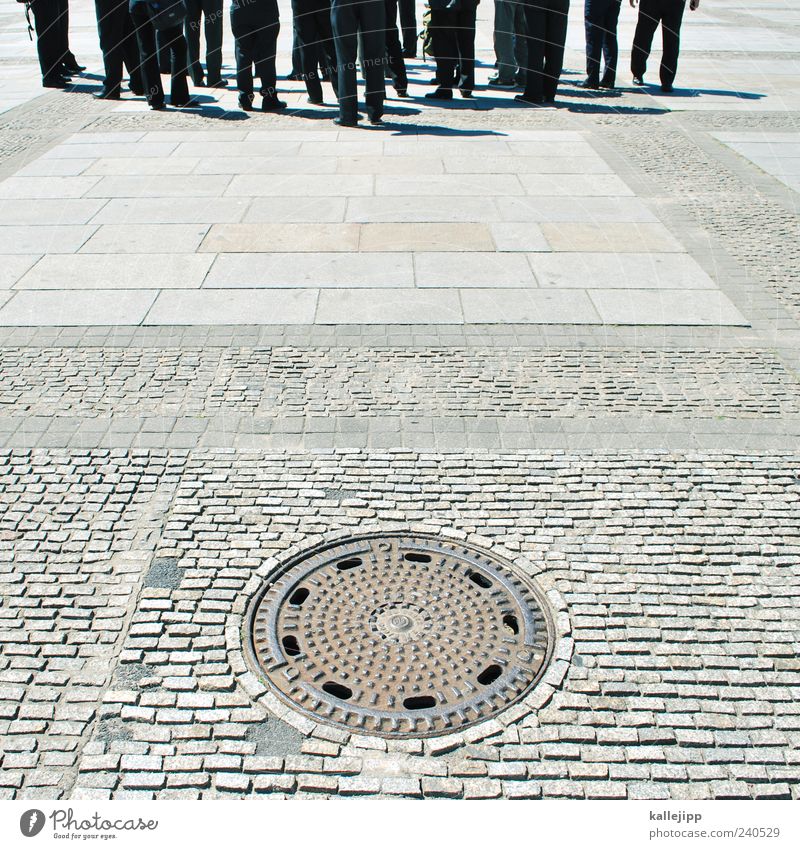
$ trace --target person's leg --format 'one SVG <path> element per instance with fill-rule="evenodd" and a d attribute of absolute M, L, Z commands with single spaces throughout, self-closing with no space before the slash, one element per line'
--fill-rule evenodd
<path fill-rule="evenodd" d="M 514 4 L 509 0 L 495 0 L 494 9 L 493 45 L 497 63 L 497 71 L 496 78 L 489 82 L 513 84 L 516 70 L 516 63 L 514 53 Z"/>
<path fill-rule="evenodd" d="M 471 5 L 456 14 L 456 34 L 459 62 L 459 77 L 458 86 L 463 94 L 471 94 L 474 88 L 476 13 L 476 7 Z"/>
<path fill-rule="evenodd" d="M 546 11 L 543 5 L 543 0 L 526 0 L 525 5 L 526 31 L 525 35 L 527 58 L 525 88 L 522 97 L 527 101 L 540 103 L 544 100 L 543 77 L 546 37 Z"/>
<path fill-rule="evenodd" d="M 552 102 L 555 97 L 560 76 L 562 71 L 568 23 L 569 0 L 549 0 L 549 8 L 547 17 L 545 59 L 544 68 L 543 91 L 545 102 Z"/>
<path fill-rule="evenodd" d="M 647 62 L 651 50 L 653 37 L 660 19 L 656 0 L 640 0 L 639 12 L 631 52 L 631 73 L 634 78 L 644 78 Z"/>
<path fill-rule="evenodd" d="M 128 72 L 129 86 L 133 93 L 140 95 L 144 92 L 145 88 L 140 64 L 140 60 L 134 26 L 126 0 L 122 0 L 123 19 L 122 52 L 124 65 Z"/>
<path fill-rule="evenodd" d="M 677 71 L 680 43 L 680 30 L 685 7 L 683 2 L 667 2 L 662 1 L 662 59 L 660 67 L 660 80 L 663 88 L 671 90 Z"/>
<path fill-rule="evenodd" d="M 59 18 L 61 11 L 57 0 L 34 0 L 31 7 L 34 17 L 34 24 L 37 37 L 37 50 L 43 82 L 48 83 L 62 78 L 62 64 L 63 58 L 60 47 Z"/>
<path fill-rule="evenodd" d="M 386 26 L 385 31 L 385 47 L 389 72 L 395 89 L 399 92 L 406 92 L 408 87 L 407 74 L 397 24 L 397 0 L 384 0 L 384 6 Z"/>
<path fill-rule="evenodd" d="M 322 65 L 323 77 L 327 77 L 333 88 L 334 94 L 338 93 L 338 85 L 336 65 L 336 54 L 331 25 L 331 14 L 329 4 L 316 11 L 314 15 L 315 28 L 317 36 L 318 55 Z"/>
<path fill-rule="evenodd" d="M 223 5 L 222 0 L 202 0 L 202 5 L 204 17 L 204 34 L 206 42 L 206 61 L 207 85 L 212 86 L 221 83 L 223 28 Z"/>
<path fill-rule="evenodd" d="M 358 39 L 357 35 L 358 25 L 354 6 L 351 0 L 333 0 L 331 8 L 331 20 L 337 63 L 338 92 L 340 115 L 340 120 L 347 123 L 357 122 L 358 110 L 356 75 L 357 51 Z"/>
<path fill-rule="evenodd" d="M 103 88 L 99 95 L 118 96 L 121 88 L 123 56 L 123 44 L 125 20 L 127 13 L 127 3 L 123 4 L 118 0 L 95 0 L 99 42 L 103 57 L 104 69 L 104 79 Z"/>
<path fill-rule="evenodd" d="M 193 83 L 197 86 L 204 85 L 204 74 L 200 59 L 200 35 L 202 11 L 201 0 L 184 0 L 187 11 L 187 15 L 184 25 L 187 48 L 188 64 Z"/>
<path fill-rule="evenodd" d="M 299 52 L 300 72 L 306 86 L 309 100 L 316 103 L 321 103 L 323 99 L 321 82 L 317 71 L 318 57 L 316 46 L 318 39 L 315 13 L 312 4 L 307 0 L 293 0 L 292 6 L 293 12 L 293 31 Z"/>
<path fill-rule="evenodd" d="M 525 70 L 527 63 L 527 44 L 525 35 L 526 27 L 525 10 L 521 0 L 513 0 L 512 4 L 513 12 L 513 52 L 515 68 L 514 71 L 514 78 L 517 83 L 524 84 Z"/>
<path fill-rule="evenodd" d="M 621 8 L 621 0 L 610 0 L 603 22 L 604 34 L 603 47 L 604 68 L 601 83 L 602 88 L 613 88 L 615 85 L 618 56 L 618 45 L 617 32 L 618 20 Z"/>
<path fill-rule="evenodd" d="M 415 4 L 415 0 L 398 0 L 400 25 L 402 33 L 403 53 L 406 58 L 414 58 L 417 54 L 417 28 Z"/>
<path fill-rule="evenodd" d="M 69 71 L 74 69 L 77 64 L 77 60 L 69 47 L 69 4 L 68 0 L 59 0 L 60 15 L 59 16 L 59 34 L 60 50 L 62 57 L 62 61 Z"/>
<path fill-rule="evenodd" d="M 254 64 L 256 73 L 260 80 L 261 85 L 260 92 L 264 99 L 263 108 L 277 108 L 284 103 L 278 99 L 277 92 L 276 60 L 277 44 L 280 26 L 277 0 L 271 0 L 266 5 L 265 13 L 260 20 L 256 35 Z"/>
<path fill-rule="evenodd" d="M 438 88 L 434 94 L 451 92 L 456 82 L 456 69 L 458 61 L 458 45 L 455 30 L 455 12 L 440 10 L 432 10 L 429 24 L 433 41 L 433 47 L 436 64 L 436 81 Z"/>
<path fill-rule="evenodd" d="M 156 45 L 155 32 L 144 4 L 137 4 L 131 11 L 132 18 L 136 31 L 136 35 L 139 51 L 140 62 L 147 101 L 152 106 L 163 106 L 165 98 L 160 76 L 160 71 Z"/>
<path fill-rule="evenodd" d="M 165 45 L 169 51 L 171 70 L 171 80 L 170 101 L 172 105 L 178 106 L 185 105 L 189 100 L 189 92 L 187 78 L 187 49 L 182 26 L 175 27 L 163 30 Z"/>
<path fill-rule="evenodd" d="M 359 31 L 362 47 L 361 63 L 365 82 L 365 101 L 368 114 L 371 120 L 378 120 L 383 113 L 383 106 L 385 98 L 385 37 L 386 21 L 384 0 L 363 0 L 358 9 Z"/>
<path fill-rule="evenodd" d="M 595 87 L 599 86 L 600 74 L 600 63 L 604 38 L 604 21 L 606 9 L 609 0 L 585 0 L 584 9 L 584 14 L 586 49 L 586 83 Z"/>

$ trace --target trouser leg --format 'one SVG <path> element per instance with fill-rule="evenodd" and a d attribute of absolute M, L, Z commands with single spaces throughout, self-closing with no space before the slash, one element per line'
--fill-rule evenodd
<path fill-rule="evenodd" d="M 605 16 L 609 0 L 585 0 L 584 11 L 586 49 L 586 74 L 589 81 L 594 84 L 599 84 L 600 72 L 600 63 L 604 41 L 604 28 Z"/>
<path fill-rule="evenodd" d="M 546 9 L 541 5 L 542 0 L 528 0 L 525 5 L 526 30 L 525 35 L 527 64 L 524 96 L 528 101 L 541 102 L 544 96 L 543 77 L 545 50 Z"/>
<path fill-rule="evenodd" d="M 203 70 L 200 60 L 200 36 L 202 12 L 201 0 L 184 0 L 187 10 L 187 15 L 184 25 L 187 50 L 189 72 L 195 85 L 203 84 Z"/>
<path fill-rule="evenodd" d="M 223 7 L 222 0 L 201 0 L 204 14 L 204 34 L 206 42 L 206 67 L 208 84 L 213 85 L 221 80 L 222 62 L 223 20 Z"/>
<path fill-rule="evenodd" d="M 325 7 L 315 13 L 314 18 L 317 35 L 318 60 L 322 67 L 324 73 L 330 81 L 335 93 L 338 92 L 336 62 L 336 54 L 331 25 L 330 7 Z"/>
<path fill-rule="evenodd" d="M 182 26 L 176 27 L 164 30 L 165 47 L 169 52 L 171 81 L 170 98 L 172 105 L 183 105 L 189 100 L 189 94 L 187 78 L 187 49 Z"/>
<path fill-rule="evenodd" d="M 385 96 L 385 54 L 386 50 L 385 37 L 386 21 L 384 0 L 363 0 L 358 13 L 360 34 L 362 47 L 361 61 L 365 83 L 365 102 L 371 117 L 376 113 L 382 113 Z"/>
<path fill-rule="evenodd" d="M 406 90 L 408 86 L 407 74 L 397 24 L 397 0 L 384 0 L 385 20 L 386 24 L 385 33 L 385 47 L 389 72 L 394 86 L 398 90 Z"/>
<path fill-rule="evenodd" d="M 35 29 L 37 36 L 37 50 L 41 72 L 43 80 L 48 80 L 60 75 L 63 58 L 60 46 L 59 21 L 61 10 L 56 0 L 37 0 L 32 5 Z"/>
<path fill-rule="evenodd" d="M 631 52 L 631 72 L 634 77 L 644 77 L 646 70 L 647 60 L 650 54 L 654 34 L 660 19 L 658 8 L 654 0 L 641 0 Z"/>
<path fill-rule="evenodd" d="M 317 47 L 318 37 L 315 17 L 313 9 L 310 5 L 299 0 L 293 3 L 294 25 L 294 34 L 299 54 L 299 72 L 302 76 L 310 99 L 316 101 L 322 101 L 322 87 L 317 69 L 319 64 Z"/>
<path fill-rule="evenodd" d="M 399 14 L 400 24 L 402 33 L 403 51 L 416 55 L 417 49 L 417 26 L 415 4 L 415 0 L 398 0 Z"/>
<path fill-rule="evenodd" d="M 618 45 L 617 32 L 618 20 L 621 8 L 620 0 L 611 0 L 605 15 L 604 24 L 603 54 L 604 68 L 601 83 L 606 86 L 613 87 L 615 83 L 618 57 Z"/>
<path fill-rule="evenodd" d="M 459 78 L 458 85 L 461 90 L 471 92 L 474 88 L 476 7 L 472 7 L 458 12 L 456 18 L 456 37 L 459 60 Z"/>
<path fill-rule="evenodd" d="M 98 22 L 98 31 L 100 46 L 103 55 L 104 69 L 104 90 L 111 92 L 119 91 L 122 79 L 126 18 L 129 18 L 127 2 L 118 0 L 96 0 L 96 10 Z"/>
<path fill-rule="evenodd" d="M 235 38 L 235 53 L 237 88 L 241 94 L 252 96 L 254 92 L 253 74 L 254 52 L 253 44 L 254 34 L 233 27 Z"/>
<path fill-rule="evenodd" d="M 678 62 L 680 43 L 680 31 L 685 5 L 681 2 L 676 2 L 663 5 L 662 28 L 662 59 L 660 67 L 660 79 L 662 86 L 672 86 L 676 75 Z"/>
<path fill-rule="evenodd" d="M 61 62 L 74 63 L 75 59 L 69 48 L 69 7 L 68 0 L 59 0 L 59 8 L 60 10 L 58 30 L 59 34 L 59 49 L 62 57 Z"/>
<path fill-rule="evenodd" d="M 276 59 L 276 49 L 279 32 L 278 9 L 276 2 L 256 34 L 254 63 L 256 75 L 260 81 L 260 94 L 267 99 L 273 99 L 277 97 Z"/>
<path fill-rule="evenodd" d="M 156 45 L 155 31 L 151 23 L 146 8 L 140 4 L 133 8 L 132 13 L 133 22 L 136 29 L 136 37 L 139 50 L 140 62 L 147 101 L 152 105 L 160 105 L 164 103 L 164 94 L 160 76 L 160 71 Z"/>
<path fill-rule="evenodd" d="M 526 27 L 524 5 L 518 0 L 514 0 L 512 6 L 514 11 L 513 20 L 514 49 L 513 51 L 515 67 L 515 78 L 523 82 L 527 59 L 527 45 L 525 35 Z"/>
<path fill-rule="evenodd" d="M 331 15 L 332 27 L 337 63 L 338 94 L 341 120 L 356 121 L 358 111 L 356 69 L 358 42 L 358 21 L 353 3 L 349 0 L 333 1 Z"/>
<path fill-rule="evenodd" d="M 129 82 L 132 89 L 139 93 L 145 89 L 140 66 L 140 59 L 133 22 L 127 4 L 123 1 L 123 9 L 124 13 L 123 20 L 122 52 L 124 65 L 127 69 Z"/>
<path fill-rule="evenodd" d="M 546 102 L 551 101 L 555 98 L 558 84 L 562 69 L 568 23 L 569 0 L 552 0 L 547 17 L 543 89 L 544 98 Z"/>
<path fill-rule="evenodd" d="M 456 68 L 458 61 L 458 45 L 455 30 L 455 12 L 435 10 L 431 12 L 430 25 L 433 42 L 434 55 L 436 60 L 436 81 L 439 88 L 452 89 L 456 81 Z"/>
<path fill-rule="evenodd" d="M 494 9 L 494 18 L 493 41 L 494 50 L 497 61 L 497 76 L 503 81 L 512 82 L 516 71 L 516 63 L 514 53 L 514 4 L 509 0 L 495 0 Z"/>

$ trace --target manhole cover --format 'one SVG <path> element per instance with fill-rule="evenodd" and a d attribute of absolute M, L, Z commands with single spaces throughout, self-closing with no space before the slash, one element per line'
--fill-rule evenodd
<path fill-rule="evenodd" d="M 538 593 L 528 578 L 483 551 L 431 537 L 397 535 L 359 537 L 315 550 L 291 563 L 255 597 L 251 621 L 251 651 L 273 690 L 290 705 L 316 719 L 368 734 L 403 737 L 445 733 L 490 718 L 522 697 L 537 682 L 549 656 L 551 627 Z"/>

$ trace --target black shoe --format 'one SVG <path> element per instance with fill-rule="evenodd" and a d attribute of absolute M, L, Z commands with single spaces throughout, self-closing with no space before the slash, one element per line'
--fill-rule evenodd
<path fill-rule="evenodd" d="M 515 101 L 532 105 L 542 105 L 544 102 L 544 100 L 536 100 L 527 96 L 527 95 L 523 93 L 515 96 Z"/>
<path fill-rule="evenodd" d="M 151 110 L 158 111 L 163 111 L 167 108 L 164 101 L 149 101 L 148 104 Z"/>
<path fill-rule="evenodd" d="M 600 89 L 613 90 L 615 89 L 615 80 L 605 79 L 605 78 L 600 81 L 599 86 Z"/>
<path fill-rule="evenodd" d="M 495 75 L 488 80 L 488 86 L 492 88 L 511 89 L 516 87 L 516 82 L 513 80 L 505 80 Z"/>
<path fill-rule="evenodd" d="M 286 102 L 282 101 L 275 96 L 263 97 L 261 109 L 264 112 L 278 111 L 283 109 L 287 106 Z"/>
<path fill-rule="evenodd" d="M 400 89 L 396 89 L 396 96 L 399 98 L 407 98 L 409 97 L 408 92 L 406 88 L 398 88 Z"/>
<path fill-rule="evenodd" d="M 674 90 L 672 85 L 670 84 L 662 84 L 661 87 L 662 92 L 666 93 L 670 93 Z"/>
<path fill-rule="evenodd" d="M 63 67 L 68 73 L 75 74 L 79 74 L 86 70 L 86 66 L 79 65 L 76 60 L 73 58 L 63 63 Z"/>
<path fill-rule="evenodd" d="M 238 104 L 240 108 L 244 111 L 252 111 L 253 107 L 254 95 L 242 92 L 238 95 Z"/>
<path fill-rule="evenodd" d="M 632 80 L 632 84 L 635 86 L 643 86 L 646 84 L 645 83 L 642 77 L 634 76 Z"/>
<path fill-rule="evenodd" d="M 61 76 L 43 78 L 42 83 L 43 87 L 47 88 L 62 89 L 66 89 L 70 81 Z"/>
<path fill-rule="evenodd" d="M 208 81 L 206 84 L 207 87 L 214 88 L 227 88 L 227 81 L 222 78 L 213 81 Z"/>
<path fill-rule="evenodd" d="M 292 81 L 298 81 L 302 80 L 302 74 L 293 72 L 288 75 L 287 75 L 286 79 Z"/>
<path fill-rule="evenodd" d="M 473 97 L 473 93 L 471 90 L 467 89 L 460 89 L 460 93 L 462 98 L 466 98 L 468 99 Z"/>
<path fill-rule="evenodd" d="M 108 90 L 102 87 L 99 91 L 93 92 L 93 97 L 103 100 L 120 100 L 120 89 Z"/>
<path fill-rule="evenodd" d="M 136 86 L 129 83 L 128 87 L 131 93 L 136 96 L 143 96 L 145 92 L 143 87 Z"/>
<path fill-rule="evenodd" d="M 358 127 L 358 120 L 355 118 L 346 118 L 339 116 L 334 119 L 334 123 L 339 126 L 346 127 Z"/>
<path fill-rule="evenodd" d="M 307 96 L 307 102 L 312 105 L 324 105 L 324 101 L 322 97 L 316 98 L 318 97 Z"/>
<path fill-rule="evenodd" d="M 189 109 L 200 108 L 201 104 L 196 100 L 189 98 L 188 100 L 181 102 L 175 102 L 171 100 L 171 105 L 177 108 L 184 109 Z"/>
<path fill-rule="evenodd" d="M 597 90 L 601 87 L 599 81 L 592 79 L 588 78 L 577 84 L 579 87 L 592 90 Z"/>
<path fill-rule="evenodd" d="M 435 91 L 425 94 L 426 99 L 431 99 L 452 100 L 453 96 L 452 88 L 450 89 L 439 87 Z"/>
<path fill-rule="evenodd" d="M 372 125 L 383 125 L 383 110 L 379 111 L 375 111 L 368 115 L 369 120 Z"/>

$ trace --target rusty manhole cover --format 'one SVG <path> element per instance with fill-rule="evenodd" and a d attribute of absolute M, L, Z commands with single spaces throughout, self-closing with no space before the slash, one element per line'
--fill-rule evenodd
<path fill-rule="evenodd" d="M 521 698 L 537 682 L 549 657 L 552 630 L 542 599 L 530 580 L 509 564 L 482 551 L 440 538 L 397 534 L 356 538 L 314 550 L 290 563 L 255 598 L 250 621 L 251 653 L 274 692 L 290 705 L 313 718 L 367 734 L 396 737 L 444 734 L 490 718 Z"/>

